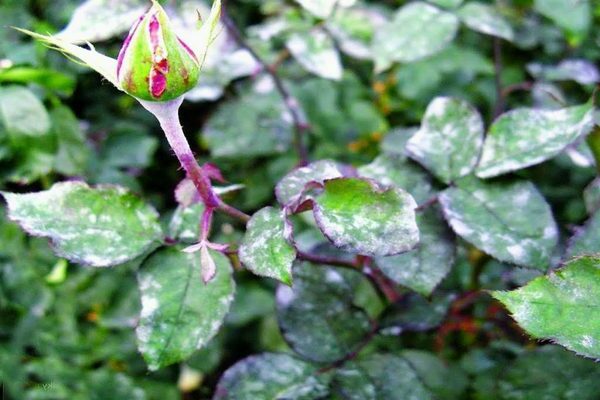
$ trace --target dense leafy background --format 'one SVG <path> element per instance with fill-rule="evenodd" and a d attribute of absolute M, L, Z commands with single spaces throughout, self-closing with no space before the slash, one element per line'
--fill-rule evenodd
<path fill-rule="evenodd" d="M 248 244 L 239 256 L 252 272 L 293 284 L 293 288 L 256 275 L 216 255 L 217 279 L 207 287 L 201 283 L 196 261 L 173 248 L 155 251 L 163 237 L 189 244 L 196 240 L 201 207 L 178 204 L 173 191 L 183 176 L 152 116 L 92 72 L 3 26 L 18 26 L 41 32 L 57 32 L 67 25 L 81 0 L 2 0 L 0 12 L 0 191 L 15 193 L 50 191 L 45 200 L 61 193 L 50 209 L 39 204 L 40 196 L 6 197 L 16 220 L 37 237 L 31 237 L 0 213 L 0 373 L 5 399 L 313 399 L 317 398 L 386 399 L 595 399 L 600 391 L 600 365 L 551 343 L 600 359 L 598 305 L 600 275 L 597 258 L 574 261 L 561 270 L 540 276 L 573 256 L 600 253 L 600 186 L 592 155 L 581 138 L 594 126 L 589 100 L 600 77 L 600 6 L 592 0 L 402 1 L 231 0 L 229 11 L 251 46 L 276 69 L 300 104 L 306 118 L 311 160 L 325 160 L 287 176 L 297 164 L 291 119 L 277 92 L 252 58 L 223 31 L 207 61 L 200 86 L 190 93 L 182 111 L 183 125 L 200 160 L 217 162 L 229 182 L 245 185 L 242 190 L 224 190 L 229 202 L 255 216 L 245 239 L 243 225 L 220 215 L 215 222 L 214 241 Z M 372 256 L 383 273 L 371 279 L 389 279 L 402 296 L 391 306 L 358 271 L 293 262 L 296 251 L 282 238 L 284 216 L 274 206 L 288 204 L 302 194 L 314 199 L 315 211 L 292 218 L 297 248 L 343 258 L 317 231 L 315 221 L 337 244 Z M 91 42 L 107 54 L 116 55 L 124 32 L 144 8 L 144 1 L 87 0 L 63 35 Z M 414 246 L 414 231 L 397 205 L 412 201 L 406 191 L 421 205 L 439 193 L 439 202 L 418 215 L 421 245 L 405 254 L 391 255 Z M 169 0 L 161 2 L 189 23 L 201 1 Z M 119 221 L 118 236 L 94 235 L 97 221 L 108 223 L 107 217 Z M 361 225 L 380 200 L 386 205 L 369 232 Z M 300 193 L 308 177 L 324 184 L 322 194 Z M 368 178 L 396 188 L 383 193 L 357 177 Z M 109 184 L 96 193 L 81 183 L 52 184 L 68 180 L 83 180 L 90 185 Z M 61 257 L 96 266 L 128 261 L 114 269 L 81 266 Z M 393 250 L 378 233 L 397 238 Z M 509 315 L 509 311 L 534 338 L 527 336 Z M 72 207 L 87 210 L 79 216 L 65 211 Z M 254 246 L 263 237 L 268 254 Z M 45 224 L 47 213 L 62 217 Z M 339 217 L 354 216 L 339 227 Z M 495 122 L 496 114 L 513 109 Z M 169 361 L 188 360 L 162 368 Z M 73 239 L 74 230 L 87 234 Z"/>

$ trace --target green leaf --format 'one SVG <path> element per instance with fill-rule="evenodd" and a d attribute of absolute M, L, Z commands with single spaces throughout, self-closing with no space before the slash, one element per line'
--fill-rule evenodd
<path fill-rule="evenodd" d="M 345 400 L 371 400 L 406 399 L 423 400 L 434 399 L 434 395 L 424 385 L 415 370 L 407 360 L 402 357 L 389 354 L 372 354 L 362 359 L 348 363 L 336 371 L 332 384 L 332 391 Z"/>
<path fill-rule="evenodd" d="M 342 7 L 344 8 L 352 6 L 357 0 L 296 0 L 302 7 L 314 15 L 320 18 L 326 18 L 332 15 L 336 7 Z"/>
<path fill-rule="evenodd" d="M 457 13 L 462 22 L 470 28 L 476 31 L 510 41 L 514 40 L 514 33 L 512 27 L 503 17 L 496 8 L 490 5 L 477 2 L 469 2 L 460 8 Z"/>
<path fill-rule="evenodd" d="M 210 119 L 204 129 L 204 136 L 213 157 L 224 158 L 248 158 L 285 152 L 290 146 L 292 135 L 292 124 L 286 116 L 287 112 L 278 94 L 274 90 L 266 94 L 250 92 L 235 101 L 225 103 Z"/>
<path fill-rule="evenodd" d="M 170 221 L 168 230 L 170 238 L 187 242 L 196 242 L 200 235 L 200 226 L 199 222 L 201 219 L 204 208 L 203 203 L 199 202 L 186 207 L 178 206 L 173 214 L 171 221 Z"/>
<path fill-rule="evenodd" d="M 584 36 L 590 29 L 592 21 L 592 14 L 589 0 L 534 0 L 534 8 L 541 14 L 554 21 L 560 27 L 572 33 Z"/>
<path fill-rule="evenodd" d="M 326 21 L 326 26 L 327 30 L 332 36 L 342 52 L 353 58 L 363 60 L 372 58 L 371 43 L 376 27 L 386 22 L 381 10 L 376 7 L 362 4 L 351 8 L 343 9 L 337 9 L 333 16 Z"/>
<path fill-rule="evenodd" d="M 142 299 L 142 308 L 139 325 L 136 330 L 139 349 L 147 363 L 150 370 L 156 370 L 170 364 L 184 360 L 206 344 L 218 331 L 228 311 L 234 295 L 235 286 L 232 276 L 232 270 L 227 258 L 218 252 L 211 253 L 217 268 L 215 278 L 206 284 L 202 283 L 200 257 L 197 253 L 187 254 L 176 248 L 168 248 L 156 253 L 145 261 L 137 276 Z"/>
<path fill-rule="evenodd" d="M 455 8 L 459 6 L 463 3 L 463 0 L 430 0 L 429 2 L 433 4 L 439 5 L 439 6 L 447 8 Z"/>
<path fill-rule="evenodd" d="M 73 261 L 97 267 L 104 267 L 123 263 L 141 255 L 153 247 L 161 240 L 163 235 L 156 210 L 124 189 L 114 186 L 101 186 L 92 188 L 81 182 L 62 182 L 54 185 L 50 190 L 28 194 L 2 193 L 8 204 L 10 218 L 20 224 L 29 234 L 42 236 L 51 239 L 58 255 Z"/>
<path fill-rule="evenodd" d="M 423 118 L 422 125 L 419 131 L 408 140 L 406 147 L 407 153 L 445 183 L 449 183 L 455 179 L 470 174 L 477 164 L 484 137 L 484 126 L 481 117 L 475 108 L 463 100 L 447 97 L 437 97 L 430 103 Z"/>
<path fill-rule="evenodd" d="M 283 336 L 293 349 L 303 357 L 316 362 L 334 362 L 354 350 L 370 331 L 371 327 L 367 313 L 356 305 L 356 290 L 366 279 L 360 273 L 346 269 L 322 266 L 315 266 L 306 263 L 297 265 L 294 269 L 294 286 L 279 285 L 276 295 L 278 319 Z"/>
<path fill-rule="evenodd" d="M 340 165 L 333 161 L 327 160 L 319 160 L 308 165 L 294 170 L 287 174 L 277 185 L 275 189 L 276 197 L 280 204 L 284 206 L 289 204 L 298 199 L 304 191 L 306 185 L 311 182 L 323 183 L 326 180 L 342 177 L 343 173 Z"/>
<path fill-rule="evenodd" d="M 83 44 L 87 42 L 93 42 L 105 40 L 124 33 L 128 31 L 133 23 L 138 18 L 145 12 L 148 7 L 145 1 L 139 0 L 122 0 L 118 1 L 98 0 L 87 0 L 78 6 L 66 28 L 57 34 L 58 37 L 74 44 Z"/>
<path fill-rule="evenodd" d="M 448 365 L 434 354 L 423 351 L 415 350 L 404 350 L 401 354 L 404 359 L 409 363 L 419 376 L 424 385 L 432 391 L 436 396 L 436 398 L 452 400 L 461 398 L 467 388 L 469 382 L 465 373 L 457 365 Z"/>
<path fill-rule="evenodd" d="M 600 178 L 595 178 L 585 189 L 583 195 L 586 207 L 588 214 L 592 214 L 596 212 L 596 211 L 600 209 Z"/>
<path fill-rule="evenodd" d="M 313 211 L 317 223 L 320 229 L 334 245 L 345 250 L 369 256 L 382 256 L 398 254 L 409 250 L 416 246 L 419 240 L 419 232 L 416 224 L 415 213 L 416 204 L 414 199 L 402 189 L 394 188 L 382 190 L 374 183 L 366 180 L 355 178 L 340 178 L 324 182 L 323 192 L 315 197 Z"/>
<path fill-rule="evenodd" d="M 550 339 L 559 344 L 581 355 L 594 358 L 600 358 L 600 326 L 598 298 L 600 291 L 600 257 L 582 257 L 573 260 L 560 269 L 552 272 L 548 276 L 538 277 L 523 287 L 509 292 L 492 292 L 493 296 L 504 304 L 512 314 L 514 319 L 531 335 L 536 338 Z"/>
<path fill-rule="evenodd" d="M 567 81 L 571 80 L 583 85 L 590 85 L 600 81 L 600 73 L 597 67 L 591 62 L 584 59 L 573 58 L 564 60 L 556 65 L 547 65 L 539 63 L 533 63 L 527 64 L 527 69 L 530 74 L 539 80 L 552 81 Z"/>
<path fill-rule="evenodd" d="M 237 400 L 241 399 L 264 400 L 307 400 L 323 398 L 328 395 L 328 388 L 323 380 L 324 376 L 319 376 L 316 367 L 308 363 L 286 354 L 265 353 L 260 355 L 251 356 L 240 361 L 226 371 L 220 379 L 215 392 L 214 400 Z"/>
<path fill-rule="evenodd" d="M 373 42 L 373 53 L 375 60 L 375 68 L 377 72 L 381 72 L 389 68 L 393 62 L 413 62 L 430 56 L 442 50 L 455 38 L 459 25 L 458 18 L 452 14 L 441 10 L 424 2 L 413 2 L 404 6 L 397 11 L 392 20 L 377 30 Z"/>
<path fill-rule="evenodd" d="M 530 182 L 520 181 L 509 183 L 487 183 L 471 177 L 458 182 L 457 186 L 445 190 L 440 196 L 439 200 L 442 206 L 445 216 L 453 230 L 461 237 L 498 260 L 522 266 L 544 270 L 548 267 L 552 253 L 558 241 L 558 230 L 550 208 L 545 199 Z"/>
<path fill-rule="evenodd" d="M 392 334 L 405 331 L 425 331 L 430 330 L 440 325 L 447 315 L 450 305 L 456 298 L 454 294 L 436 293 L 430 298 L 426 298 L 416 293 L 408 293 L 402 297 L 401 301 L 391 305 L 385 312 L 381 320 L 381 326 L 389 330 Z"/>
<path fill-rule="evenodd" d="M 57 139 L 58 149 L 55 161 L 55 170 L 65 175 L 75 176 L 83 174 L 87 165 L 87 162 L 90 155 L 90 150 L 87 146 L 84 135 L 80 127 L 79 122 L 74 114 L 69 108 L 61 106 L 53 110 L 50 115 L 52 123 L 52 129 L 55 134 Z"/>
<path fill-rule="evenodd" d="M 292 55 L 300 64 L 305 69 L 309 72 L 326 79 L 339 80 L 342 78 L 343 70 L 339 54 L 331 37 L 322 30 L 313 30 L 307 33 L 297 34 L 292 35 L 286 42 L 286 46 Z"/>
<path fill-rule="evenodd" d="M 274 278 L 288 285 L 292 285 L 292 265 L 296 257 L 296 249 L 284 238 L 285 220 L 283 212 L 272 207 L 265 207 L 253 215 L 247 226 L 246 232 L 239 249 L 240 260 L 249 270 L 258 275 Z"/>
<path fill-rule="evenodd" d="M 583 105 L 557 110 L 542 110 L 523 108 L 511 111 L 500 116 L 491 126 L 485 142 L 481 160 L 477 168 L 476 175 L 482 178 L 494 177 L 502 174 L 538 164 L 555 156 L 590 131 L 593 126 L 593 106 L 590 102 Z"/>
<path fill-rule="evenodd" d="M 372 179 L 384 186 L 394 186 L 409 192 L 418 203 L 423 203 L 432 197 L 435 193 L 430 177 L 421 167 L 401 156 L 381 155 L 371 163 L 358 168 L 358 172 L 361 177 Z"/>
<path fill-rule="evenodd" d="M 596 400 L 600 391 L 600 369 L 597 363 L 577 356 L 557 346 L 547 345 L 530 350 L 512 362 L 504 362 L 495 370 L 496 376 L 490 377 L 489 385 L 484 386 L 478 383 L 487 377 L 482 374 L 478 376 L 474 386 L 476 392 L 474 398 L 485 400 L 504 400 L 527 399 L 535 400 L 548 399 L 583 400 Z"/>
<path fill-rule="evenodd" d="M 0 69 L 0 82 L 7 82 L 23 84 L 27 84 L 34 83 L 51 90 L 59 91 L 69 96 L 72 94 L 76 84 L 75 78 L 69 75 L 50 69 L 26 67 L 19 66 L 8 69 Z"/>
<path fill-rule="evenodd" d="M 578 256 L 600 254 L 600 211 L 596 211 L 583 227 L 579 228 L 574 235 L 569 241 L 567 252 L 567 257 L 569 258 Z"/>
<path fill-rule="evenodd" d="M 0 87 L 0 125 L 3 126 L 6 132 L 13 140 L 23 136 L 40 137 L 48 134 L 51 126 L 50 118 L 44 106 L 32 92 L 24 87 L 16 86 L 8 86 L 6 87 Z"/>
<path fill-rule="evenodd" d="M 394 256 L 377 258 L 376 262 L 384 274 L 395 282 L 405 286 L 422 294 L 428 296 L 449 272 L 454 264 L 455 254 L 454 234 L 448 227 L 440 213 L 436 208 L 431 208 L 417 215 L 417 223 L 420 234 L 420 242 L 417 248 L 406 253 Z"/>

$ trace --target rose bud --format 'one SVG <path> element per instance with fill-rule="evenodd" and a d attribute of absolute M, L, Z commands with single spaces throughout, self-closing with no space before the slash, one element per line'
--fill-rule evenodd
<path fill-rule="evenodd" d="M 129 94 L 139 99 L 153 101 L 166 101 L 174 99 L 184 94 L 196 85 L 200 74 L 200 63 L 193 51 L 173 31 L 168 17 L 162 7 L 154 1 L 152 7 L 134 25 L 124 43 L 117 60 L 117 79 L 122 89 Z"/>
<path fill-rule="evenodd" d="M 124 43 L 117 60 L 99 53 L 89 44 L 89 48 L 81 47 L 72 42 L 73 38 L 67 40 L 59 36 L 44 35 L 17 28 L 16 29 L 44 42 L 49 46 L 59 50 L 95 70 L 119 89 L 142 101 L 157 102 L 167 102 L 182 96 L 196 85 L 199 78 L 201 66 L 209 46 L 215 37 L 217 24 L 220 16 L 221 4 L 220 0 L 215 0 L 208 18 L 198 31 L 193 43 L 184 43 L 173 30 L 166 12 L 156 1 L 152 0 L 152 6 L 134 25 Z"/>

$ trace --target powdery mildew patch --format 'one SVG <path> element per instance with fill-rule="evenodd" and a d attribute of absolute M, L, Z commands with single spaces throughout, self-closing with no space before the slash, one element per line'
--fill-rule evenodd
<path fill-rule="evenodd" d="M 288 243 L 284 236 L 284 230 L 285 224 L 283 212 L 271 207 L 266 207 L 255 213 L 247 225 L 247 229 L 239 250 L 240 261 L 250 270 L 257 275 L 265 276 L 277 279 L 291 286 L 292 278 L 291 271 L 292 265 L 296 257 L 296 249 Z"/>
<path fill-rule="evenodd" d="M 100 186 L 92 188 L 81 182 L 63 182 L 55 184 L 50 190 L 36 193 L 24 194 L 2 193 L 8 204 L 10 218 L 20 224 L 28 233 L 49 238 L 55 247 L 58 254 L 73 261 L 97 267 L 105 267 L 126 262 L 142 254 L 162 238 L 162 230 L 155 210 L 122 188 L 114 186 Z"/>
<path fill-rule="evenodd" d="M 500 260 L 522 266 L 536 268 L 544 270 L 548 267 L 551 255 L 558 241 L 558 229 L 550 208 L 543 197 L 530 182 L 519 181 L 507 184 L 482 182 L 472 177 L 458 183 L 457 187 L 446 189 L 440 196 L 440 202 L 446 218 L 452 228 L 457 234 L 483 251 Z"/>
<path fill-rule="evenodd" d="M 145 262 L 138 274 L 138 279 L 142 301 L 142 307 L 139 324 L 136 330 L 139 349 L 151 370 L 155 370 L 164 366 L 183 360 L 206 344 L 218 331 L 230 307 L 233 297 L 235 287 L 229 262 L 224 256 L 218 253 L 211 253 L 217 267 L 216 277 L 205 285 L 202 280 L 199 257 L 195 254 L 187 254 L 175 248 L 169 248 L 155 254 Z"/>
<path fill-rule="evenodd" d="M 497 119 L 490 128 L 476 173 L 480 178 L 489 178 L 537 164 L 554 157 L 568 146 L 589 132 L 593 126 L 593 108 L 591 102 L 583 105 L 553 111 L 523 108 L 514 110 L 504 114 Z"/>
<path fill-rule="evenodd" d="M 409 156 L 421 164 L 441 180 L 446 183 L 469 174 L 475 168 L 484 139 L 484 126 L 480 114 L 468 103 L 459 99 L 447 97 L 438 97 L 430 103 L 423 118 L 422 125 L 419 131 L 408 140 L 406 150 Z"/>

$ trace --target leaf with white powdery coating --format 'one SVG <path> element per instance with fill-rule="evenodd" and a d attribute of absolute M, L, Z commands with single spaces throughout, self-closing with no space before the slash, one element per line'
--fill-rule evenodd
<path fill-rule="evenodd" d="M 358 172 L 361 177 L 372 179 L 384 186 L 395 186 L 409 192 L 419 204 L 423 203 L 432 197 L 435 193 L 430 176 L 423 168 L 409 160 L 397 155 L 388 155 L 384 154 L 379 156 L 371 163 L 358 168 Z"/>
<path fill-rule="evenodd" d="M 322 183 L 328 179 L 338 178 L 343 176 L 342 167 L 334 161 L 328 160 L 319 160 L 308 165 L 294 170 L 289 173 L 277 183 L 275 190 L 276 198 L 281 205 L 285 206 L 291 203 L 302 195 L 306 185 L 311 182 L 315 182 Z"/>
<path fill-rule="evenodd" d="M 476 2 L 470 2 L 461 7 L 458 11 L 458 15 L 465 25 L 474 30 L 482 33 L 512 41 L 514 38 L 514 33 L 511 26 L 493 6 Z"/>
<path fill-rule="evenodd" d="M 415 215 L 416 203 L 410 194 L 401 189 L 393 187 L 385 190 L 380 189 L 373 181 L 356 178 L 339 178 L 326 181 L 323 186 L 322 193 L 315 196 L 313 211 L 317 223 L 320 229 L 334 245 L 345 250 L 369 256 L 384 256 L 398 254 L 409 250 L 416 246 L 419 240 L 419 234 Z"/>
<path fill-rule="evenodd" d="M 403 357 L 390 354 L 372 354 L 364 358 L 350 362 L 337 370 L 332 383 L 332 391 L 347 400 L 427 400 L 436 398 L 423 383 L 412 365 Z"/>
<path fill-rule="evenodd" d="M 326 79 L 339 80 L 342 78 L 343 70 L 339 55 L 332 38 L 319 29 L 318 31 L 311 31 L 307 34 L 295 34 L 290 37 L 286 43 L 286 46 L 295 59 L 299 62 L 301 66 L 311 73 Z"/>
<path fill-rule="evenodd" d="M 373 53 L 375 61 L 375 68 L 377 72 L 382 72 L 391 66 L 393 62 L 413 62 L 425 58 L 442 50 L 455 38 L 459 25 L 459 20 L 455 15 L 423 2 L 413 2 L 404 6 L 397 11 L 390 22 L 380 27 L 376 32 L 373 42 Z"/>
<path fill-rule="evenodd" d="M 323 375 L 317 375 L 317 368 L 313 365 L 287 354 L 280 354 L 266 353 L 259 355 L 251 356 L 240 361 L 226 371 L 220 379 L 215 392 L 214 400 L 236 400 L 241 399 L 264 400 L 292 400 L 324 398 L 328 393 L 328 389 L 323 379 Z"/>
<path fill-rule="evenodd" d="M 206 344 L 218 331 L 230 307 L 234 294 L 235 286 L 232 276 L 232 270 L 227 258 L 220 253 L 210 252 L 217 269 L 215 278 L 204 285 L 201 275 L 200 255 L 196 253 L 188 254 L 177 248 L 168 248 L 156 253 L 145 261 L 138 273 L 138 282 L 141 294 L 142 307 L 139 324 L 136 330 L 139 349 L 147 363 L 150 370 L 156 370 L 170 364 L 184 360 Z"/>
<path fill-rule="evenodd" d="M 446 218 L 455 233 L 496 259 L 521 266 L 547 270 L 552 253 L 558 242 L 558 229 L 549 205 L 532 183 L 524 181 L 517 181 L 510 183 L 489 183 L 470 177 L 457 182 L 457 186 L 448 189 L 441 193 L 439 200 Z"/>
<path fill-rule="evenodd" d="M 600 296 L 600 257 L 582 257 L 569 262 L 562 268 L 552 272 L 547 276 L 536 278 L 525 286 L 510 292 L 493 292 L 493 296 L 504 304 L 512 314 L 514 318 L 528 333 L 537 338 L 550 339 L 581 355 L 598 359 L 600 355 L 600 304 L 598 300 Z"/>
<path fill-rule="evenodd" d="M 296 249 L 288 243 L 284 236 L 285 221 L 283 212 L 272 207 L 265 207 L 253 215 L 247 226 L 246 232 L 239 249 L 240 260 L 249 270 L 258 275 L 274 278 L 288 285 L 292 284 L 291 268 L 296 257 Z"/>
<path fill-rule="evenodd" d="M 567 252 L 567 258 L 575 257 L 576 256 L 600 254 L 600 211 L 596 211 L 583 227 L 577 229 L 573 237 L 569 241 Z"/>
<path fill-rule="evenodd" d="M 425 296 L 429 296 L 435 288 L 448 273 L 451 269 L 455 258 L 455 246 L 453 234 L 436 208 L 431 208 L 417 215 L 417 223 L 420 233 L 420 244 L 413 250 L 400 255 L 378 258 L 376 261 L 382 272 L 396 283 L 403 285 Z"/>
<path fill-rule="evenodd" d="M 423 118 L 422 125 L 419 131 L 408 140 L 406 148 L 409 155 L 445 183 L 449 183 L 455 179 L 468 175 L 476 166 L 484 138 L 484 127 L 482 119 L 477 110 L 465 101 L 456 98 L 444 97 L 437 97 L 430 103 Z"/>
<path fill-rule="evenodd" d="M 356 349 L 360 343 L 369 333 L 372 327 L 366 311 L 358 305 L 358 288 L 363 284 L 370 284 L 362 274 L 353 270 L 323 266 L 315 267 L 307 263 L 300 263 L 294 269 L 294 287 L 279 284 L 276 295 L 278 320 L 283 336 L 293 349 L 304 358 L 318 362 L 332 362 L 337 361 Z"/>
<path fill-rule="evenodd" d="M 593 126 L 593 106 L 591 101 L 582 105 L 556 110 L 541 110 L 525 108 L 517 109 L 501 115 L 491 126 L 485 142 L 481 159 L 476 171 L 477 176 L 481 178 L 491 178 L 509 172 L 535 165 L 554 157 L 571 144 L 590 132 Z"/>
<path fill-rule="evenodd" d="M 50 190 L 28 194 L 2 193 L 8 204 L 9 218 L 17 222 L 30 234 L 46 237 L 52 240 L 58 255 L 73 261 L 97 267 L 105 267 L 123 263 L 141 255 L 162 240 L 163 234 L 156 211 L 150 206 L 124 189 L 116 186 L 100 186 L 92 188 L 81 182 L 62 182 L 54 185 Z"/>

